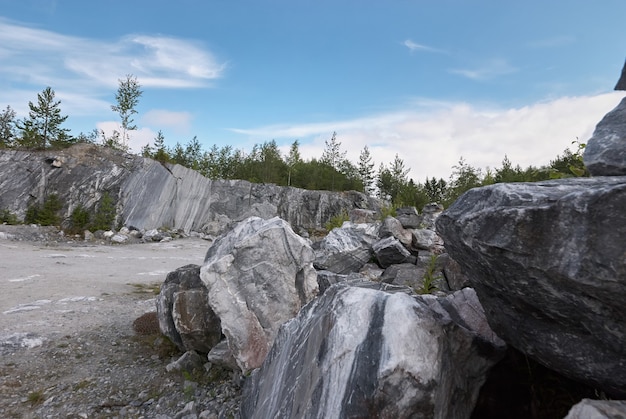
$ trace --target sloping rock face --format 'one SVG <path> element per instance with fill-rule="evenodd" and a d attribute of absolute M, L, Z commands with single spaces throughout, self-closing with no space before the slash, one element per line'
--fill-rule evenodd
<path fill-rule="evenodd" d="M 444 238 L 446 250 L 462 267 L 479 296 L 492 329 L 508 343 L 552 369 L 617 396 L 626 394 L 626 312 L 623 298 L 626 292 L 626 177 L 600 177 L 567 179 L 526 184 L 498 184 L 468 191 L 440 216 L 436 224 L 439 234 Z"/>
<path fill-rule="evenodd" d="M 333 216 L 357 208 L 380 209 L 381 202 L 357 192 L 343 192 L 313 191 L 233 180 L 212 180 L 180 165 L 163 165 L 153 160 L 123 153 L 92 144 L 79 144 L 64 150 L 29 152 L 10 150 L 0 150 L 0 209 L 6 209 L 23 218 L 28 204 L 34 200 L 41 203 L 48 194 L 57 193 L 63 205 L 63 216 L 66 220 L 80 203 L 87 209 L 94 209 L 106 191 L 116 200 L 117 212 L 116 223 L 146 230 L 163 227 L 218 235 L 228 227 L 251 216 L 266 218 L 278 216 L 287 221 L 295 228 L 321 229 Z"/>
<path fill-rule="evenodd" d="M 266 220 L 256 217 L 252 217 L 235 226 L 233 230 L 217 239 L 209 249 L 199 275 L 208 290 L 208 303 L 221 321 L 222 332 L 226 337 L 228 346 L 241 370 L 247 372 L 260 366 L 269 351 L 280 326 L 294 317 L 302 307 L 317 295 L 318 289 L 316 272 L 313 266 L 314 252 L 305 240 L 296 234 L 284 220 L 277 218 Z"/>
<path fill-rule="evenodd" d="M 583 157 L 584 164 L 593 176 L 622 176 L 626 175 L 626 98 L 624 98 L 617 107 L 605 115 L 603 119 L 598 123 L 591 138 L 588 140 Z"/>
<path fill-rule="evenodd" d="M 469 417 L 486 372 L 502 355 L 505 344 L 490 331 L 474 292 L 469 288 L 445 298 L 413 297 L 403 293 L 390 293 L 371 289 L 372 283 L 366 283 L 366 288 L 341 284 L 332 287 L 302 310 L 297 317 L 282 327 L 264 364 L 246 380 L 241 412 L 243 418 L 303 417 L 312 418 L 353 418 L 360 417 L 406 418 L 415 417 L 450 418 Z"/>

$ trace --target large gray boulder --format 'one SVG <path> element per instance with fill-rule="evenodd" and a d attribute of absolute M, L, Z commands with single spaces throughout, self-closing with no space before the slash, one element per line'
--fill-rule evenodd
<path fill-rule="evenodd" d="M 372 246 L 372 250 L 379 265 L 383 268 L 387 268 L 393 264 L 408 263 L 415 262 L 415 256 L 413 256 L 399 240 L 392 236 L 390 236 L 375 242 Z"/>
<path fill-rule="evenodd" d="M 584 164 L 593 176 L 622 176 L 626 175 L 626 98 L 624 98 L 615 109 L 606 114 L 596 127 L 591 138 L 587 141 L 583 157 Z"/>
<path fill-rule="evenodd" d="M 274 345 L 263 366 L 246 379 L 241 409 L 242 418 L 360 418 L 369 417 L 396 418 L 458 418 L 469 417 L 488 369 L 501 358 L 505 345 L 489 328 L 474 292 L 468 288 L 444 299 L 411 296 L 402 292 L 392 293 L 371 289 L 371 282 L 363 288 L 355 286 L 341 284 L 331 287 L 324 295 L 307 305 L 296 317 L 281 328 Z"/>
<path fill-rule="evenodd" d="M 314 251 L 303 238 L 294 233 L 287 222 L 278 218 L 264 220 L 258 217 L 252 217 L 234 226 L 233 230 L 217 239 L 209 249 L 200 272 L 201 279 L 208 291 L 208 304 L 220 319 L 222 331 L 226 337 L 228 346 L 240 369 L 245 373 L 260 366 L 267 354 L 281 325 L 296 316 L 301 307 L 317 295 L 318 289 L 316 273 L 313 267 Z"/>
<path fill-rule="evenodd" d="M 181 351 L 193 351 L 208 353 L 221 339 L 221 327 L 219 319 L 208 304 L 208 293 L 207 289 L 200 279 L 200 266 L 191 264 L 179 268 L 168 274 L 161 288 L 156 300 L 157 312 L 161 332 L 177 345 Z"/>
<path fill-rule="evenodd" d="M 626 288 L 626 177 L 606 177 L 602 178 L 578 178 L 532 183 L 500 184 L 469 190 L 437 219 L 437 230 L 444 239 L 447 251 L 461 266 L 478 294 L 493 330 L 508 343 L 552 369 L 614 395 L 626 395 L 626 311 L 623 306 Z"/>
<path fill-rule="evenodd" d="M 320 270 L 325 270 L 340 274 L 347 274 L 353 272 L 358 272 L 370 259 L 372 255 L 372 244 L 378 240 L 378 230 L 379 226 L 376 224 L 354 224 L 350 222 L 345 222 L 341 228 L 336 228 L 330 231 L 328 235 L 316 245 L 316 252 L 315 267 Z"/>

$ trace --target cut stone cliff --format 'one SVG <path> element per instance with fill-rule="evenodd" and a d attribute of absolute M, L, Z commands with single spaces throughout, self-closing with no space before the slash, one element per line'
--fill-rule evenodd
<path fill-rule="evenodd" d="M 335 215 L 357 208 L 380 209 L 380 201 L 355 191 L 344 192 L 314 191 L 268 184 L 256 184 L 241 180 L 211 180 L 194 171 L 179 165 L 163 164 L 148 158 L 123 153 L 92 144 L 79 144 L 64 150 L 28 151 L 0 150 L 0 209 L 8 210 L 23 219 L 28 205 L 35 202 L 41 204 L 45 197 L 53 193 L 57 194 L 63 204 L 62 217 L 67 220 L 77 206 L 81 205 L 92 211 L 106 192 L 116 201 L 116 224 L 148 229 L 166 227 L 172 229 L 218 234 L 234 223 L 252 216 L 268 219 L 277 216 L 289 222 L 294 229 L 319 229 Z"/>

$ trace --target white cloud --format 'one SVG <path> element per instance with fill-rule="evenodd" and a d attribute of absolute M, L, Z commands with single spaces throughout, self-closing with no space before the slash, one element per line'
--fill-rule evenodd
<path fill-rule="evenodd" d="M 3 63 L 0 67 L 0 77 L 6 86 L 2 95 L 7 104 L 20 104 L 25 91 L 30 91 L 28 100 L 32 100 L 46 86 L 52 86 L 59 97 L 65 96 L 64 105 L 87 112 L 98 113 L 102 111 L 102 101 L 96 98 L 110 95 L 112 90 L 118 88 L 118 80 L 129 74 L 136 75 L 142 87 L 177 88 L 189 88 L 208 87 L 217 79 L 221 77 L 226 69 L 226 64 L 218 61 L 211 52 L 195 41 L 164 36 L 130 35 L 115 40 L 105 41 L 66 35 L 13 22 L 0 18 L 0 57 Z M 91 101 L 84 101 L 83 97 L 91 97 Z"/>
<path fill-rule="evenodd" d="M 415 42 L 410 39 L 406 39 L 402 44 L 410 50 L 410 52 L 419 51 L 435 52 L 439 53 L 443 53 L 445 51 L 435 48 L 431 47 L 421 44 Z"/>
<path fill-rule="evenodd" d="M 128 133 L 129 137 L 128 146 L 131 153 L 139 153 L 142 147 L 148 144 L 153 144 L 154 139 L 158 134 L 151 129 L 143 127 L 136 130 L 130 131 Z M 110 137 L 114 131 L 120 131 L 120 126 L 118 122 L 112 121 L 103 121 L 96 124 L 98 131 L 103 131 L 106 137 Z M 101 142 L 101 138 L 99 138 L 97 142 Z"/>
<path fill-rule="evenodd" d="M 516 70 L 518 69 L 511 65 L 504 59 L 492 59 L 473 68 L 467 69 L 452 69 L 448 70 L 451 74 L 456 74 L 475 80 L 486 80 L 518 71 Z"/>
<path fill-rule="evenodd" d="M 417 102 L 431 105 L 427 108 L 419 106 L 409 110 L 344 121 L 333 121 L 311 124 L 278 125 L 235 131 L 257 141 L 273 138 L 283 145 L 284 152 L 293 140 L 299 139 L 301 154 L 306 158 L 319 158 L 325 146 L 324 142 L 336 131 L 337 137 L 350 160 L 356 163 L 361 150 L 368 144 L 377 168 L 380 163 L 390 164 L 397 153 L 411 170 L 408 176 L 422 183 L 427 176 L 447 179 L 461 156 L 471 165 L 478 168 L 499 167 L 505 154 L 515 164 L 525 167 L 531 165 L 538 166 L 547 164 L 578 138 L 582 142 L 587 142 L 595 126 L 605 114 L 617 105 L 624 93 L 612 92 L 595 96 L 565 97 L 520 108 L 506 109 L 480 107 L 464 103 L 450 103 L 436 102 L 434 109 L 430 101 Z"/>
<path fill-rule="evenodd" d="M 179 112 L 164 110 L 150 110 L 141 117 L 141 121 L 142 125 L 154 125 L 172 128 L 176 131 L 182 134 L 188 134 L 191 130 L 192 115 L 188 112 Z"/>

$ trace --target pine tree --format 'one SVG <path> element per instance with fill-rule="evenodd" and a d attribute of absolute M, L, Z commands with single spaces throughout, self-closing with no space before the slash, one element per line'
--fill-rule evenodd
<path fill-rule="evenodd" d="M 7 105 L 6 109 L 0 113 L 0 148 L 8 148 L 12 147 L 15 137 L 15 121 L 16 113 L 11 107 Z"/>
<path fill-rule="evenodd" d="M 50 87 L 46 87 L 38 96 L 37 106 L 29 101 L 29 117 L 22 122 L 18 127 L 22 132 L 21 145 L 30 148 L 45 148 L 50 144 L 54 142 L 63 143 L 68 142 L 71 138 L 66 134 L 70 131 L 60 126 L 69 116 L 61 116 L 60 100 L 55 101 L 55 91 Z"/>
<path fill-rule="evenodd" d="M 375 177 L 374 168 L 375 164 L 372 159 L 369 149 L 367 145 L 365 145 L 359 156 L 358 171 L 358 175 L 360 180 L 363 185 L 363 192 L 368 195 L 371 195 L 373 187 Z"/>
<path fill-rule="evenodd" d="M 288 155 L 285 159 L 285 162 L 288 168 L 288 181 L 287 186 L 291 186 L 291 182 L 292 172 L 294 171 L 297 164 L 302 162 L 301 156 L 299 150 L 299 141 L 295 140 L 292 144 Z"/>
<path fill-rule="evenodd" d="M 331 175 L 331 190 L 335 190 L 335 172 L 339 172 L 342 164 L 346 157 L 346 151 L 341 151 L 341 142 L 338 141 L 336 137 L 336 132 L 333 132 L 331 139 L 325 141 L 326 148 L 323 152 L 321 159 L 322 163 L 327 165 L 334 169 Z"/>

